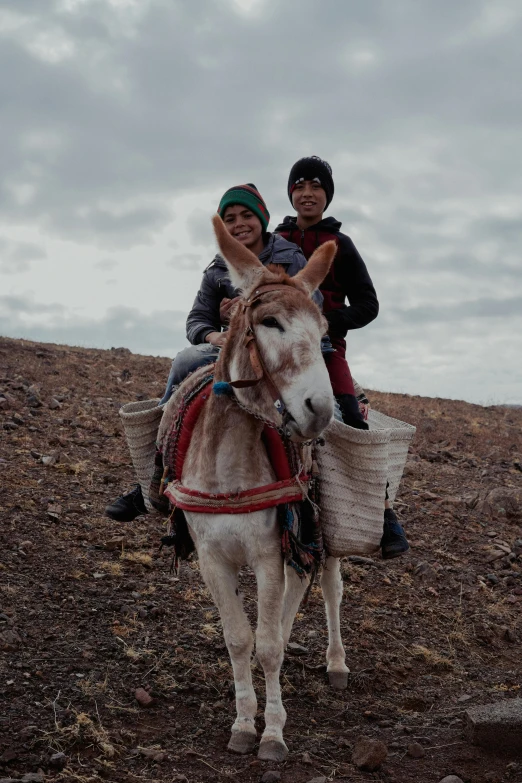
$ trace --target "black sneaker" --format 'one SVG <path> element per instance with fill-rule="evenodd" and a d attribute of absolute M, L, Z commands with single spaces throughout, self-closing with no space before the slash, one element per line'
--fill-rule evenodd
<path fill-rule="evenodd" d="M 105 515 L 114 520 L 121 522 L 130 522 L 140 515 L 148 513 L 144 501 L 140 485 L 138 483 L 132 491 L 118 498 L 112 503 L 105 508 Z"/>
<path fill-rule="evenodd" d="M 403 529 L 399 522 L 393 509 L 384 509 L 384 521 L 383 534 L 380 545 L 383 559 L 389 559 L 397 557 L 408 551 L 410 547 Z"/>

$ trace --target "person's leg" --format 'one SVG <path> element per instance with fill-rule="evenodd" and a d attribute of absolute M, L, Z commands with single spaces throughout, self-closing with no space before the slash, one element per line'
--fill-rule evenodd
<path fill-rule="evenodd" d="M 175 388 L 192 372 L 204 365 L 214 363 L 217 359 L 219 355 L 219 348 L 208 343 L 204 343 L 194 346 L 190 346 L 179 352 L 173 360 L 164 395 L 159 404 L 165 404 L 170 398 Z"/>
<path fill-rule="evenodd" d="M 324 356 L 334 395 L 341 412 L 343 422 L 349 426 L 359 429 L 369 429 L 360 411 L 351 374 L 345 355 L 345 340 L 332 338 L 332 344 L 334 351 Z"/>
<path fill-rule="evenodd" d="M 165 392 L 163 397 L 158 404 L 163 405 L 169 400 L 176 387 L 192 372 L 202 366 L 215 362 L 219 355 L 219 348 L 209 344 L 205 343 L 195 346 L 190 346 L 179 352 L 173 361 L 169 375 Z M 129 522 L 141 515 L 148 513 L 144 501 L 141 487 L 138 483 L 131 491 L 119 497 L 106 507 L 105 512 L 106 516 L 116 521 L 123 522 Z"/>
<path fill-rule="evenodd" d="M 391 559 L 399 556 L 405 553 L 409 550 L 410 546 L 407 540 L 404 530 L 399 522 L 388 496 L 388 484 L 386 490 L 384 518 L 383 534 L 380 545 L 383 559 Z"/>

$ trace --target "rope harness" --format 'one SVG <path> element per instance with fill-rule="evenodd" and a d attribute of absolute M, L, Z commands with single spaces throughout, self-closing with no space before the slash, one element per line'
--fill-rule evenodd
<path fill-rule="evenodd" d="M 254 291 L 252 295 L 241 303 L 242 311 L 246 318 L 247 324 L 243 343 L 249 352 L 250 362 L 255 375 L 254 379 L 242 379 L 230 382 L 230 386 L 234 388 L 243 388 L 255 386 L 263 379 L 271 396 L 276 409 L 283 417 L 288 413 L 281 395 L 266 366 L 258 347 L 253 324 L 253 308 L 259 303 L 264 294 L 275 291 L 284 291 L 286 287 L 279 284 L 265 284 Z"/>

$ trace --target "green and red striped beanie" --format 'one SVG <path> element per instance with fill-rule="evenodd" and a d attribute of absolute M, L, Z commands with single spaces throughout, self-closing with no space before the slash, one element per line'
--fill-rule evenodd
<path fill-rule="evenodd" d="M 270 217 L 267 207 L 257 188 L 251 183 L 235 186 L 227 190 L 221 199 L 218 209 L 218 214 L 223 218 L 226 208 L 233 205 L 239 205 L 244 206 L 252 211 L 260 220 L 263 230 L 266 231 L 269 223 Z"/>

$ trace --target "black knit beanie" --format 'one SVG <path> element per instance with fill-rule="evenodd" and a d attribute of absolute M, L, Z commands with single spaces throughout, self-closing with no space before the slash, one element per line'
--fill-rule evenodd
<path fill-rule="evenodd" d="M 258 217 L 262 225 L 263 232 L 267 230 L 268 224 L 270 219 L 270 215 L 263 199 L 256 187 L 251 183 L 243 185 L 235 186 L 226 191 L 221 199 L 217 210 L 222 219 L 228 206 L 239 204 L 248 208 Z"/>
<path fill-rule="evenodd" d="M 318 181 L 325 191 L 327 199 L 325 209 L 331 203 L 334 193 L 334 185 L 331 167 L 328 162 L 316 156 L 312 156 L 302 158 L 293 165 L 289 175 L 287 193 L 292 204 L 292 193 L 294 188 L 297 183 L 303 180 L 313 181 L 314 180 Z"/>

